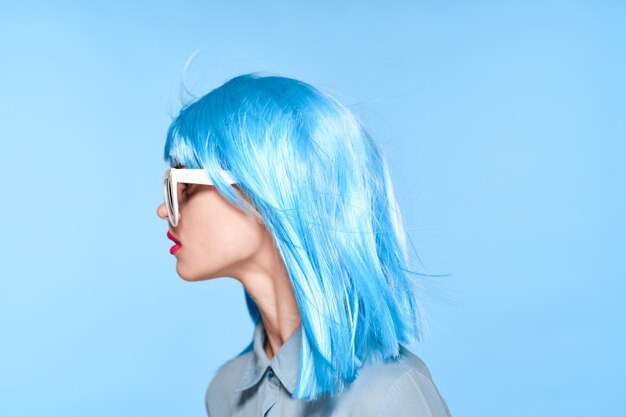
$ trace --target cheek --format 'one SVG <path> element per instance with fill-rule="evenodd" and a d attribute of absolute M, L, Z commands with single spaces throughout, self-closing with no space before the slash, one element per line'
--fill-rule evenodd
<path fill-rule="evenodd" d="M 258 248 L 261 242 L 258 228 L 254 227 L 254 222 L 239 215 L 226 215 L 222 217 L 215 217 L 206 222 L 203 227 L 204 233 L 199 246 L 210 252 L 218 253 L 222 256 L 230 258 L 243 258 L 247 257 Z"/>
<path fill-rule="evenodd" d="M 224 269 L 229 265 L 247 258 L 254 254 L 259 248 L 263 240 L 262 230 L 253 218 L 245 214 L 222 198 L 216 198 L 212 194 L 211 198 L 199 199 L 189 206 L 186 211 L 188 223 L 186 223 L 189 251 L 193 253 L 193 259 L 187 259 L 210 269 L 215 268 Z"/>

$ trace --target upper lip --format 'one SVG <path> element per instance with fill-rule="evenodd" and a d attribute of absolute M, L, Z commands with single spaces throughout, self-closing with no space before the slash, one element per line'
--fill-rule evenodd
<path fill-rule="evenodd" d="M 168 238 L 169 238 L 175 242 L 176 243 L 180 245 L 182 245 L 172 233 L 168 230 L 167 234 Z"/>

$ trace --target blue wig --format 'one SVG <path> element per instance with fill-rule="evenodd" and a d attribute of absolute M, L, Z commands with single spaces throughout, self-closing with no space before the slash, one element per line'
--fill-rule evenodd
<path fill-rule="evenodd" d="M 300 353 L 300 374 L 292 397 L 311 401 L 322 395 L 333 396 L 357 377 L 359 368 L 370 362 L 392 360 L 398 358 L 400 346 L 422 339 L 422 317 L 415 295 L 415 284 L 409 274 L 405 231 L 386 162 L 380 148 L 362 126 L 352 112 L 329 95 L 304 82 L 289 78 L 252 73 L 238 76 L 182 108 L 168 129 L 164 158 L 169 164 L 204 169 L 222 195 L 241 209 L 262 220 L 270 232 L 287 268 L 302 319 L 302 349 Z M 244 288 L 249 313 L 255 324 L 260 320 L 259 308 Z M 228 169 L 238 182 L 237 187 L 226 184 L 218 173 L 219 169 Z M 240 194 L 240 189 L 252 201 L 253 207 Z"/>

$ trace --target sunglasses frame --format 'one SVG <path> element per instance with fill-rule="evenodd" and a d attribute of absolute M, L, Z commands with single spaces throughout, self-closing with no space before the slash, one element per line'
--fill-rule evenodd
<path fill-rule="evenodd" d="M 214 185 L 204 169 L 174 168 L 166 168 L 164 176 L 164 199 L 168 214 L 168 218 L 171 226 L 176 227 L 178 223 L 179 214 L 178 197 L 178 183 Z M 237 184 L 230 172 L 226 170 L 220 170 L 219 173 L 226 183 L 231 184 Z"/>

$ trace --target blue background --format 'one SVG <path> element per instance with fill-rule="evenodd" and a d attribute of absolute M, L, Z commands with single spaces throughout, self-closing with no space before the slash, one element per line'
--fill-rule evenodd
<path fill-rule="evenodd" d="M 625 399 L 624 214 L 626 4 L 602 1 L 450 2 L 291 2 L 55 2 L 3 1 L 0 6 L 0 133 L 3 180 L 0 212 L 3 222 L 0 249 L 0 416 L 204 416 L 204 391 L 215 369 L 247 345 L 253 332 L 239 282 L 227 278 L 190 284 L 177 276 L 164 221 L 155 214 L 162 200 L 163 148 L 166 128 L 180 106 L 183 65 L 201 47 L 185 79 L 190 92 L 200 96 L 240 73 L 259 71 L 302 79 L 350 103 L 385 150 L 417 258 L 422 258 L 422 272 L 450 275 L 424 283 L 423 303 L 430 326 L 426 340 L 411 347 L 428 365 L 454 416 L 624 416 Z"/>

